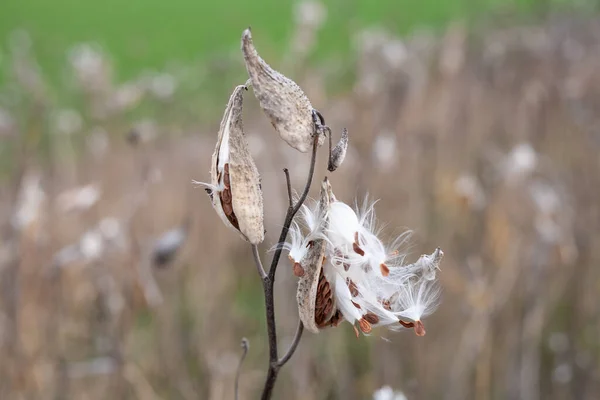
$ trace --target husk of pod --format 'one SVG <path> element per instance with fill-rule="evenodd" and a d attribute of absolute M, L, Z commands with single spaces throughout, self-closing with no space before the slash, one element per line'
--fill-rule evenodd
<path fill-rule="evenodd" d="M 256 97 L 262 110 L 270 120 L 271 124 L 284 141 L 294 148 L 301 152 L 308 152 L 312 147 L 314 131 L 313 108 L 308 98 L 302 90 L 295 82 L 269 66 L 259 55 L 254 46 L 250 29 L 246 29 L 242 36 L 242 50 L 248 74 Z M 320 135 L 319 146 L 323 143 L 324 137 Z"/>
<path fill-rule="evenodd" d="M 298 281 L 297 298 L 300 318 L 306 329 L 317 334 L 323 328 L 337 325 L 343 318 L 336 306 L 333 291 L 323 274 L 327 241 L 323 239 L 313 239 L 310 244 L 310 249 L 299 263 L 303 271 Z M 323 215 L 320 228 L 326 231 L 328 223 L 326 214 L 330 203 L 334 199 L 329 181 L 326 177 L 321 186 L 319 205 L 319 215 Z"/>
<path fill-rule="evenodd" d="M 226 226 L 240 234 L 243 239 L 253 244 L 261 243 L 264 239 L 263 212 L 263 201 L 259 173 L 251 156 L 243 130 L 242 116 L 243 100 L 243 94 L 248 88 L 244 85 L 240 85 L 235 88 L 229 100 L 219 129 L 217 142 L 211 163 L 211 183 L 206 185 L 213 206 L 219 216 Z"/>

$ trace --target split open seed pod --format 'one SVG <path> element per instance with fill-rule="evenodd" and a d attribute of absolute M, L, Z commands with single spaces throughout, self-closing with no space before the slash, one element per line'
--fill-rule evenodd
<path fill-rule="evenodd" d="M 292 80 L 271 68 L 259 55 L 253 43 L 250 29 L 246 29 L 243 33 L 242 40 L 242 50 L 246 66 L 255 95 L 263 111 L 270 120 L 272 125 L 282 138 L 292 147 L 301 152 L 308 152 L 312 147 L 314 130 L 313 113 L 313 108 L 308 98 L 299 86 Z M 322 135 L 319 140 L 319 147 L 323 142 L 324 138 Z"/>
<path fill-rule="evenodd" d="M 314 239 L 309 243 L 310 248 L 299 263 L 304 272 L 298 281 L 297 298 L 300 319 L 308 330 L 314 333 L 318 333 L 320 329 L 339 323 L 343 318 L 336 307 L 333 291 L 323 274 L 327 241 L 323 239 Z M 321 188 L 318 213 L 322 216 L 320 229 L 326 230 L 328 223 L 327 213 L 330 203 L 334 199 L 329 181 L 326 177 Z"/>
<path fill-rule="evenodd" d="M 263 201 L 259 173 L 251 156 L 243 130 L 242 115 L 243 94 L 247 87 L 239 84 L 235 89 L 228 102 L 219 130 L 218 139 L 211 163 L 211 184 L 201 183 L 206 186 L 214 208 L 225 225 L 239 233 L 243 239 L 253 244 L 261 243 L 264 239 L 263 214 Z"/>

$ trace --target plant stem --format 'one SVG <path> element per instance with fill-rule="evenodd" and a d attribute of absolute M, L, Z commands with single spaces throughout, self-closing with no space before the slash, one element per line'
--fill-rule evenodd
<path fill-rule="evenodd" d="M 262 264 L 259 253 L 257 245 L 253 244 L 252 247 L 253 255 L 257 270 L 260 276 L 263 281 L 267 278 L 267 275 Z"/>
<path fill-rule="evenodd" d="M 302 321 L 299 321 L 295 336 L 291 345 L 287 352 L 278 362 L 279 367 L 283 366 L 291 357 L 294 353 L 299 343 L 303 333 L 303 329 L 304 327 Z"/>
<path fill-rule="evenodd" d="M 272 260 L 268 275 L 264 276 L 261 272 L 262 267 L 256 246 L 253 246 L 254 257 L 262 279 L 265 298 L 267 328 L 269 348 L 269 365 L 261 399 L 266 400 L 271 398 L 274 385 L 281 367 L 290 359 L 297 347 L 303 332 L 303 326 L 300 321 L 293 342 L 288 351 L 280 361 L 278 356 L 274 301 L 274 289 L 275 275 L 282 251 L 282 245 L 285 241 L 290 227 L 294 217 L 306 199 L 312 183 L 316 161 L 316 156 L 319 139 L 319 135 L 315 129 L 310 167 L 306 184 L 303 192 L 294 206 L 291 196 L 291 187 L 288 170 L 283 170 L 286 174 L 287 189 L 289 200 L 289 205 L 277 247 Z"/>
<path fill-rule="evenodd" d="M 240 379 L 241 370 L 243 362 L 248 352 L 249 348 L 249 343 L 248 339 L 244 338 L 241 340 L 242 353 L 236 373 L 234 390 L 235 396 L 235 400 L 238 400 L 239 378 Z"/>

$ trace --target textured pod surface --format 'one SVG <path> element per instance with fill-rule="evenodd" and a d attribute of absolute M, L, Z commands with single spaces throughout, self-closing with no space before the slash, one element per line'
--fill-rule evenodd
<path fill-rule="evenodd" d="M 312 147 L 312 137 L 314 130 L 312 114 L 313 108 L 308 98 L 299 86 L 293 81 L 282 74 L 272 69 L 259 55 L 253 43 L 250 29 L 246 29 L 243 33 L 242 40 L 242 49 L 247 70 L 253 87 L 254 93 L 263 111 L 267 115 L 276 131 L 290 146 L 302 152 L 308 152 Z M 324 140 L 322 136 L 318 145 L 321 145 Z"/>
<path fill-rule="evenodd" d="M 340 140 L 336 146 L 331 150 L 331 156 L 328 165 L 328 170 L 331 172 L 335 171 L 336 169 L 340 167 L 344 160 L 347 152 L 348 144 L 348 131 L 344 128 L 342 131 L 342 135 Z M 330 135 L 330 141 L 331 139 L 331 133 Z"/>
<path fill-rule="evenodd" d="M 240 233 L 243 238 L 253 244 L 258 244 L 264 240 L 263 214 L 263 203 L 259 173 L 249 151 L 247 142 L 244 136 L 242 118 L 243 92 L 248 89 L 243 85 L 238 85 L 230 98 L 221 123 L 216 147 L 212 157 L 211 170 L 211 198 L 213 206 L 225 224 Z"/>
<path fill-rule="evenodd" d="M 324 285 L 322 276 L 322 272 L 327 242 L 322 239 L 313 240 L 309 250 L 300 262 L 304 270 L 303 274 L 299 279 L 297 291 L 297 299 L 299 310 L 299 316 L 306 329 L 314 333 L 318 333 L 321 326 L 316 322 L 317 316 L 317 299 L 319 284 Z M 325 215 L 329 207 L 331 193 L 331 187 L 326 177 L 322 184 L 320 195 L 319 210 L 319 215 Z M 322 314 L 328 314 L 329 318 L 336 310 L 335 304 L 333 304 L 333 295 L 329 313 L 323 313 L 324 309 L 320 310 Z M 322 229 L 327 229 L 327 217 L 322 220 Z"/>

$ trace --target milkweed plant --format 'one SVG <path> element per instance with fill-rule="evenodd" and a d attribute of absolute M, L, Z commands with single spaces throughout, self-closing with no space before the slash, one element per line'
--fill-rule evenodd
<path fill-rule="evenodd" d="M 312 203 L 306 199 L 313 180 L 317 149 L 328 139 L 328 171 L 332 173 L 342 164 L 348 145 L 348 133 L 345 128 L 338 143 L 333 147 L 331 130 L 300 87 L 293 81 L 270 67 L 259 55 L 253 43 L 250 28 L 243 31 L 241 47 L 249 77 L 246 83 L 235 88 L 229 100 L 222 119 L 210 168 L 210 183 L 196 182 L 205 188 L 213 207 L 225 225 L 251 244 L 255 263 L 264 287 L 270 362 L 261 399 L 270 399 L 280 369 L 292 356 L 305 329 L 315 334 L 348 323 L 358 337 L 383 327 L 393 330 L 412 329 L 418 337 L 426 334 L 423 318 L 435 311 L 439 297 L 439 286 L 436 279 L 443 253 L 439 248 L 410 264 L 405 264 L 405 254 L 399 249 L 407 238 L 405 233 L 388 245 L 379 238 L 374 203 L 367 199 L 361 207 L 355 209 L 336 197 L 333 189 L 334 175 L 321 181 L 319 198 Z M 288 171 L 284 170 L 288 188 L 289 205 L 278 243 L 273 248 L 273 255 L 268 272 L 263 267 L 258 246 L 264 239 L 262 188 L 259 173 L 250 153 L 243 129 L 242 115 L 243 97 L 250 87 L 264 112 L 281 138 L 300 153 L 311 153 L 309 173 L 303 192 L 294 199 Z M 293 273 L 298 280 L 297 295 L 299 322 L 295 337 L 290 347 L 281 358 L 278 353 L 274 306 L 274 291 L 275 275 L 282 253 L 286 253 Z M 244 356 L 249 345 L 243 340 Z"/>

